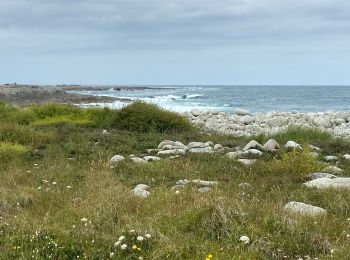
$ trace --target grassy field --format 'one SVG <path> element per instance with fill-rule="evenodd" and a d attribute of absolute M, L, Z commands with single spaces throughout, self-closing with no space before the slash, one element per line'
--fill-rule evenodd
<path fill-rule="evenodd" d="M 253 138 L 262 143 L 272 136 L 259 136 L 248 138 L 239 138 L 200 132 L 179 115 L 161 110 L 155 106 L 137 103 L 118 111 L 103 109 L 82 109 L 64 105 L 50 104 L 25 108 L 16 108 L 0 102 L 0 259 L 227 259 L 350 259 L 350 192 L 336 190 L 320 191 L 303 187 L 306 175 L 321 170 L 325 165 L 324 160 L 312 158 L 306 148 L 301 151 L 286 151 L 282 149 L 275 154 L 265 153 L 254 165 L 246 166 L 228 158 L 223 154 L 187 154 L 175 160 L 164 157 L 161 161 L 144 164 L 137 164 L 127 159 L 112 168 L 109 161 L 113 155 L 120 154 L 126 157 L 131 154 L 138 156 L 146 155 L 146 149 L 156 148 L 162 140 L 180 141 L 186 144 L 192 141 L 211 141 L 232 148 L 244 145 Z M 309 143 L 322 148 L 320 159 L 325 155 L 341 155 L 350 152 L 350 140 L 336 139 L 325 133 L 312 130 L 292 129 L 272 137 L 282 144 L 291 139 L 306 147 Z M 299 201 L 325 208 L 328 214 L 321 217 L 308 217 L 293 215 L 284 211 L 283 206 L 290 201 Z M 199 193 L 194 185 L 189 185 L 177 194 L 170 188 L 180 179 L 200 179 L 220 182 L 209 193 Z M 140 183 L 149 185 L 151 194 L 147 199 L 135 197 L 131 190 Z M 339 165 L 344 171 L 339 175 L 350 176 L 350 163 L 340 159 Z M 247 244 L 239 240 L 242 235 L 250 238 Z M 109 134 L 103 134 L 102 129 L 107 129 Z M 128 244 L 126 249 L 121 248 L 121 244 Z"/>

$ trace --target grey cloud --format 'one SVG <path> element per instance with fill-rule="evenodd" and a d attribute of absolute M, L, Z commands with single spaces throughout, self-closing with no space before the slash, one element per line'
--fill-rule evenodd
<path fill-rule="evenodd" d="M 28 51 L 83 51 L 120 50 L 137 48 L 156 49 L 181 49 L 214 48 L 218 46 L 237 46 L 253 44 L 269 45 L 274 44 L 288 44 L 294 41 L 311 44 L 313 40 L 325 39 L 331 40 L 334 36 L 348 41 L 346 33 L 350 31 L 350 2 L 345 0 L 308 0 L 300 1 L 278 0 L 176 0 L 172 1 L 156 0 L 141 1 L 137 0 L 56 0 L 1 0 L 0 5 L 0 47 L 9 51 L 21 49 Z"/>

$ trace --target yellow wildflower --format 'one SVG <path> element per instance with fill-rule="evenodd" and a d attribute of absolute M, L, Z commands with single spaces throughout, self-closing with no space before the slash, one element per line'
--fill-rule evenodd
<path fill-rule="evenodd" d="M 135 250 L 139 248 L 135 245 L 133 245 L 132 248 L 133 249 Z"/>

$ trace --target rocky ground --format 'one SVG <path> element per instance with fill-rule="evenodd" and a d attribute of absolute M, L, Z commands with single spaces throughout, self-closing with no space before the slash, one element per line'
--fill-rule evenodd
<path fill-rule="evenodd" d="M 306 128 L 310 128 L 328 132 L 339 137 L 350 137 L 350 112 L 327 112 L 309 113 L 287 112 L 252 113 L 246 110 L 238 109 L 234 114 L 230 114 L 223 112 L 215 112 L 211 111 L 207 112 L 195 110 L 183 114 L 194 124 L 205 130 L 223 134 L 229 134 L 237 136 L 249 136 L 262 133 L 265 134 L 275 134 L 279 132 L 287 130 L 291 126 Z"/>

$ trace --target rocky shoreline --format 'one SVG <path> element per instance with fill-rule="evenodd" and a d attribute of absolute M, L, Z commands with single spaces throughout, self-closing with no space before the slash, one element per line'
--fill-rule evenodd
<path fill-rule="evenodd" d="M 45 103 L 52 102 L 57 103 L 72 104 L 74 105 L 79 104 L 102 103 L 111 103 L 117 101 L 129 101 L 112 97 L 101 96 L 85 95 L 76 94 L 67 92 L 72 91 L 79 91 L 90 90 L 94 91 L 113 90 L 120 91 L 124 90 L 147 89 L 147 87 L 129 87 L 117 86 L 113 87 L 109 86 L 86 86 L 68 85 L 46 86 L 30 85 L 8 84 L 0 85 L 0 99 L 19 106 L 27 106 L 36 103 Z"/>
<path fill-rule="evenodd" d="M 350 112 L 326 112 L 310 113 L 288 112 L 252 113 L 246 110 L 241 109 L 237 109 L 234 114 L 231 114 L 223 112 L 194 110 L 182 114 L 190 120 L 190 122 L 206 131 L 239 136 L 250 136 L 258 134 L 274 134 L 285 131 L 291 126 L 298 127 L 315 129 L 328 132 L 335 136 L 342 137 L 350 137 Z"/>

